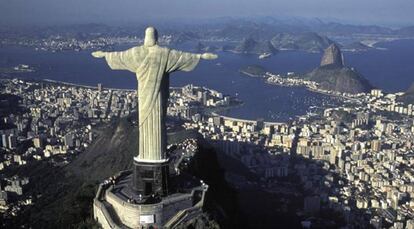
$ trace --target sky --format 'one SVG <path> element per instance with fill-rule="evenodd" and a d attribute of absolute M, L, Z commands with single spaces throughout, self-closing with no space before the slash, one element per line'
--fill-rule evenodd
<path fill-rule="evenodd" d="M 0 0 L 0 24 L 16 25 L 89 23 L 103 23 L 144 22 L 150 20 L 163 20 L 176 19 L 185 20 L 204 19 L 220 17 L 247 17 L 262 16 L 285 17 L 318 18 L 356 24 L 372 24 L 392 26 L 399 26 L 414 25 L 414 0 L 286 0 L 282 1 L 278 0 Z"/>

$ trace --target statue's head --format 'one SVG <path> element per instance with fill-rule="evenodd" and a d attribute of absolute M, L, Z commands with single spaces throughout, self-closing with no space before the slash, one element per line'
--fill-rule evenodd
<path fill-rule="evenodd" d="M 145 32 L 144 46 L 150 47 L 156 45 L 158 42 L 158 34 L 157 30 L 153 27 L 148 27 Z"/>

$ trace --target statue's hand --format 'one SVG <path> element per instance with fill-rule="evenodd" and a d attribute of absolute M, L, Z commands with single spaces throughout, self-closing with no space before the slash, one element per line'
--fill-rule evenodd
<path fill-rule="evenodd" d="M 207 60 L 213 60 L 218 58 L 218 55 L 211 53 L 205 53 L 201 55 L 201 58 Z"/>
<path fill-rule="evenodd" d="M 105 57 L 105 55 L 106 53 L 102 51 L 94 51 L 96 52 L 92 52 L 92 56 L 96 58 L 101 58 Z"/>

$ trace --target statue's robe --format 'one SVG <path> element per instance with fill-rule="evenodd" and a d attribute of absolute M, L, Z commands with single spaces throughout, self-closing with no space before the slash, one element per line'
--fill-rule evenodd
<path fill-rule="evenodd" d="M 106 54 L 106 60 L 111 69 L 118 70 L 128 70 L 135 73 L 138 81 L 139 129 L 139 154 L 136 160 L 146 162 L 161 162 L 167 159 L 166 155 L 167 133 L 165 123 L 165 119 L 169 94 L 169 73 L 179 70 L 182 71 L 192 71 L 199 62 L 200 55 L 177 51 L 156 45 L 150 47 L 142 46 L 136 47 L 120 52 L 111 52 Z"/>

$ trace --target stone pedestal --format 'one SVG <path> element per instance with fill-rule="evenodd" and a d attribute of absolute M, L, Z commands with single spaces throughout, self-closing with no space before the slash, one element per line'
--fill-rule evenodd
<path fill-rule="evenodd" d="M 133 175 L 131 186 L 132 189 L 144 197 L 148 197 L 153 195 L 162 197 L 168 195 L 169 191 L 168 192 L 169 174 L 169 166 L 168 161 L 166 162 L 160 163 L 142 162 L 134 160 Z"/>
<path fill-rule="evenodd" d="M 175 228 L 179 225 L 193 219 L 202 213 L 202 208 L 204 203 L 204 199 L 208 186 L 204 184 L 188 189 L 184 192 L 176 193 L 171 193 L 167 196 L 155 198 L 152 197 L 144 198 L 131 188 L 134 173 L 131 171 L 125 171 L 118 174 L 109 180 L 104 181 L 99 187 L 94 202 L 94 217 L 103 229 L 116 228 L 116 229 L 127 228 Z M 156 171 L 161 168 L 156 166 Z"/>

